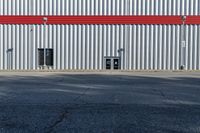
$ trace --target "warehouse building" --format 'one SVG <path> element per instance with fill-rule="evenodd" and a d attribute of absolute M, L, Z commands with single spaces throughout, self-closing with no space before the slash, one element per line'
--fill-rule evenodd
<path fill-rule="evenodd" d="M 0 70 L 32 70 L 43 69 L 66 70 L 178 70 L 182 69 L 189 70 L 200 70 L 200 0 L 119 0 L 0 0 Z"/>

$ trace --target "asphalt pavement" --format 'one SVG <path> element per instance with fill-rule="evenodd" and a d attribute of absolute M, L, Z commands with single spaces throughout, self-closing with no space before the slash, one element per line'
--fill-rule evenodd
<path fill-rule="evenodd" d="M 0 72 L 0 133 L 200 133 L 200 72 Z"/>

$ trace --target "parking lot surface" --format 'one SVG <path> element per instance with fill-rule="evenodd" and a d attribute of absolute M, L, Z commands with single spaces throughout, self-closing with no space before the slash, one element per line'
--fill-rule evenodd
<path fill-rule="evenodd" d="M 9 72 L 0 72 L 0 133 L 64 133 L 68 132 L 79 133 L 85 132 L 94 133 L 128 133 L 132 132 L 141 133 L 172 133 L 200 133 L 200 72 L 95 72 Z"/>

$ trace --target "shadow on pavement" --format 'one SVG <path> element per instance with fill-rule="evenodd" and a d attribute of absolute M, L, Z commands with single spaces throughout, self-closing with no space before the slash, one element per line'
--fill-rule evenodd
<path fill-rule="evenodd" d="M 97 133 L 108 132 L 140 132 L 150 132 L 154 133 L 159 132 L 169 132 L 192 133 L 200 132 L 200 78 L 190 77 L 162 77 L 140 76 L 105 75 L 78 75 L 56 74 L 58 75 L 38 76 L 0 76 L 0 132 L 84 132 L 93 132 Z"/>

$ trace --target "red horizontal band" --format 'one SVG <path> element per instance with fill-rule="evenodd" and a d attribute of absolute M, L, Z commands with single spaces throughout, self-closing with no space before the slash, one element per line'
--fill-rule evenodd
<path fill-rule="evenodd" d="M 181 24 L 183 23 L 182 18 L 181 16 L 0 16 L 0 24 L 45 24 L 43 23 L 50 24 Z M 186 19 L 185 23 L 188 24 L 200 24 L 200 16 L 187 16 Z"/>
<path fill-rule="evenodd" d="M 188 24 L 192 25 L 196 24 L 200 24 L 200 16 L 187 16 L 186 19 L 185 23 Z"/>

